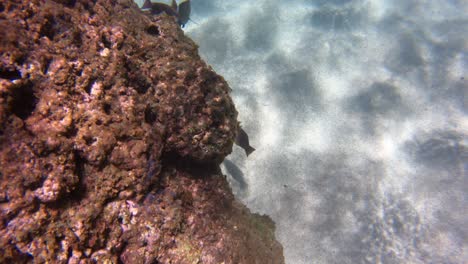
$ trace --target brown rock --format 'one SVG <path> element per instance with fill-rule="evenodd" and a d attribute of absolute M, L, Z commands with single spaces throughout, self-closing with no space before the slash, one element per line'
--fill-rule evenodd
<path fill-rule="evenodd" d="M 274 224 L 269 218 L 253 215 L 235 200 L 218 166 L 231 149 L 238 128 L 237 113 L 230 97 L 228 84 L 199 58 L 196 44 L 185 36 L 173 18 L 165 15 L 154 17 L 143 14 L 131 0 L 34 0 L 24 1 L 2 0 L 0 7 L 0 263 L 283 263 L 282 248 L 274 237 Z"/>

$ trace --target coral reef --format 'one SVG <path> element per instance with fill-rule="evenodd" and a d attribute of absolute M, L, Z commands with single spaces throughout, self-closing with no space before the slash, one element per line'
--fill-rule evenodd
<path fill-rule="evenodd" d="M 238 128 L 237 113 L 230 97 L 228 84 L 199 58 L 196 44 L 184 35 L 173 17 L 165 15 L 154 17 L 143 14 L 131 0 L 41 0 L 19 1 L 0 1 L 0 139 L 0 263 L 283 263 L 282 247 L 274 238 L 274 223 L 267 217 L 253 214 L 235 200 L 218 165 L 230 151 Z"/>

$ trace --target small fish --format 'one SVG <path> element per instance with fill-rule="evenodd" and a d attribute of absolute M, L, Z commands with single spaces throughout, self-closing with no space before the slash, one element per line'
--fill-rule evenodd
<path fill-rule="evenodd" d="M 178 18 L 178 22 L 181 27 L 184 27 L 186 23 L 190 20 L 191 7 L 190 0 L 186 0 L 179 5 L 178 10 L 179 17 Z"/>
<path fill-rule="evenodd" d="M 191 5 L 190 0 L 187 0 L 183 2 L 178 6 L 175 0 L 172 1 L 170 6 L 166 4 L 162 3 L 154 3 L 149 0 L 145 0 L 144 5 L 143 3 L 142 9 L 149 9 L 153 15 L 157 15 L 164 12 L 169 15 L 177 18 L 178 24 L 182 27 L 184 27 L 186 23 L 190 20 L 192 21 L 190 18 L 191 9 Z"/>
<path fill-rule="evenodd" d="M 238 132 L 235 141 L 235 143 L 239 146 L 244 149 L 247 156 L 249 156 L 255 149 L 249 145 L 249 139 L 247 133 L 239 126 Z"/>
<path fill-rule="evenodd" d="M 149 0 L 145 0 L 144 5 L 143 3 L 142 9 L 149 9 L 151 13 L 151 14 L 156 15 L 160 14 L 164 12 L 167 14 L 178 18 L 177 7 L 177 3 L 173 0 L 171 6 L 168 5 L 163 3 L 154 3 Z"/>

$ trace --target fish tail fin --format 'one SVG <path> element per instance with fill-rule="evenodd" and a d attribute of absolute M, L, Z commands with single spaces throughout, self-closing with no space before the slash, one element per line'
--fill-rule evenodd
<path fill-rule="evenodd" d="M 245 150 L 247 156 L 249 156 L 252 152 L 256 151 L 254 150 L 256 149 L 250 146 L 248 146 Z"/>

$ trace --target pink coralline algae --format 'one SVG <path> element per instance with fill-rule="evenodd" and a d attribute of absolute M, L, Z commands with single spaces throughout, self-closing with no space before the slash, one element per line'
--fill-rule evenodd
<path fill-rule="evenodd" d="M 235 200 L 227 183 L 219 168 L 219 163 L 230 153 L 238 128 L 237 114 L 227 83 L 199 58 L 196 44 L 184 35 L 174 19 L 166 15 L 152 16 L 144 13 L 130 0 L 37 0 L 21 1 L 5 0 L 0 3 L 0 263 L 283 263 L 282 247 L 274 238 L 274 224 L 268 217 L 251 214 L 247 208 Z"/>

